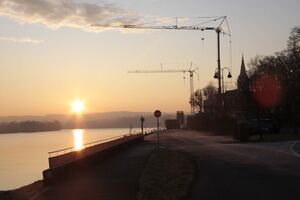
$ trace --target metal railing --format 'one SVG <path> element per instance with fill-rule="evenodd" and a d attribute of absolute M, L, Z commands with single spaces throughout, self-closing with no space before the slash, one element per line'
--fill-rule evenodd
<path fill-rule="evenodd" d="M 99 140 L 83 144 L 82 148 L 81 150 L 89 147 L 97 145 L 103 143 L 111 141 L 125 137 L 127 135 L 122 135 L 114 137 L 113 137 Z M 62 155 L 70 152 L 77 151 L 75 147 L 70 147 L 66 148 L 54 151 L 48 152 L 48 156 L 51 157 Z"/>
<path fill-rule="evenodd" d="M 81 150 L 86 148 L 90 147 L 107 142 L 115 140 L 129 136 L 141 134 L 141 132 L 137 132 L 139 133 L 133 133 L 117 136 L 115 137 L 107 138 L 95 141 L 83 144 Z M 48 156 L 49 158 L 61 155 L 72 152 L 76 151 L 80 151 L 76 149 L 73 145 L 73 147 L 69 147 L 67 148 L 61 149 L 54 151 L 48 152 Z M 145 130 L 144 135 L 147 135 L 153 133 L 157 131 L 156 129 L 151 129 L 153 130 L 146 131 Z"/>

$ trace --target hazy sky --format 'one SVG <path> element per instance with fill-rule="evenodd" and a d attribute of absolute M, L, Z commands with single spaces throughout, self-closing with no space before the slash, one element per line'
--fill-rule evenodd
<path fill-rule="evenodd" d="M 186 31 L 163 31 L 132 33 L 126 33 L 115 30 L 102 31 L 89 25 L 96 23 L 133 23 L 165 17 L 175 17 L 220 16 L 227 15 L 232 35 L 232 66 L 234 81 L 239 73 L 242 51 L 247 62 L 256 55 L 268 55 L 284 48 L 291 28 L 299 24 L 300 14 L 300 0 L 253 0 L 249 1 L 233 0 L 89 0 L 0 0 L 0 115 L 14 115 L 70 113 L 70 102 L 77 97 L 86 100 L 87 112 L 100 112 L 124 110 L 133 111 L 152 111 L 158 108 L 164 111 L 189 110 L 188 98 L 189 94 L 189 75 L 177 74 L 128 74 L 127 70 L 144 69 L 159 69 L 162 62 L 165 69 L 184 69 L 189 67 L 189 63 L 193 62 L 200 67 L 199 79 L 195 75 L 195 86 L 202 88 L 210 81 L 214 81 L 213 76 L 216 66 L 216 32 Z M 230 67 L 229 37 L 222 37 L 222 67 Z"/>

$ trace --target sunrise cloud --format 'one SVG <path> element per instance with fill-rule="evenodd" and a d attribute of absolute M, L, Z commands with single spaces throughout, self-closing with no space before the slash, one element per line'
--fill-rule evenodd
<path fill-rule="evenodd" d="M 28 37 L 17 38 L 15 37 L 1 37 L 0 35 L 0 40 L 5 41 L 7 41 L 17 43 L 24 43 L 39 44 L 44 43 L 44 40 L 40 40 L 32 39 Z"/>
<path fill-rule="evenodd" d="M 21 22 L 34 23 L 40 23 L 52 28 L 69 27 L 82 29 L 86 31 L 101 31 L 101 29 L 89 26 L 92 24 L 105 24 L 114 25 L 132 24 L 138 22 L 139 16 L 136 12 L 118 7 L 114 4 L 106 3 L 102 1 L 98 4 L 94 4 L 69 0 L 0 0 L 0 16 L 6 16 Z"/>

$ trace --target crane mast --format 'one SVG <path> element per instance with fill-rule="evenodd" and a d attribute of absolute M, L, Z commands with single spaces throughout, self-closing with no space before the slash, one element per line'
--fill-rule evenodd
<path fill-rule="evenodd" d="M 190 81 L 190 97 L 192 97 L 192 95 L 194 91 L 194 79 L 193 81 L 194 73 L 200 68 L 195 65 L 196 64 L 191 63 L 190 68 L 191 69 L 174 70 L 162 70 L 164 69 L 158 70 L 136 70 L 128 71 L 128 73 L 189 73 Z M 195 99 L 191 98 L 191 100 L 189 103 L 191 104 L 191 115 L 194 115 L 195 112 L 193 104 L 195 103 L 191 102 Z M 195 68 L 191 68 L 194 66 L 195 66 Z"/>
<path fill-rule="evenodd" d="M 200 23 L 192 25 L 178 25 L 178 18 L 174 18 L 176 20 L 174 25 L 157 25 L 159 26 L 151 25 L 145 25 L 149 23 L 146 23 L 133 25 L 135 24 L 120 24 L 116 25 L 112 24 L 95 24 L 90 26 L 112 28 L 135 29 L 139 29 L 160 30 L 175 30 L 196 31 L 215 31 L 217 35 L 217 66 L 218 72 L 217 70 L 218 78 L 218 102 L 220 107 L 222 104 L 222 96 L 221 75 L 221 55 L 220 38 L 220 34 L 226 35 L 230 37 L 231 39 L 231 34 L 228 21 L 226 16 L 220 16 L 218 17 L 201 17 L 204 19 L 208 19 L 208 20 L 202 23 Z M 221 22 L 214 26 L 202 26 L 214 22 Z M 226 23 L 228 30 L 224 31 L 221 26 L 225 23 Z M 199 19 L 201 18 L 200 16 Z"/>

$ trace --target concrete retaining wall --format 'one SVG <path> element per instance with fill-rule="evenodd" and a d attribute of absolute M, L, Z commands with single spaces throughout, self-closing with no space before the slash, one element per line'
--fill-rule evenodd
<path fill-rule="evenodd" d="M 119 152 L 121 150 L 129 147 L 144 140 L 144 136 L 141 134 L 126 136 L 122 138 L 111 141 L 86 148 L 81 150 L 68 153 L 58 156 L 49 158 L 49 169 L 43 171 L 43 181 L 45 185 L 53 184 L 60 179 L 65 178 L 72 174 L 75 170 L 80 169 L 100 161 L 107 157 L 111 156 L 115 153 Z"/>

